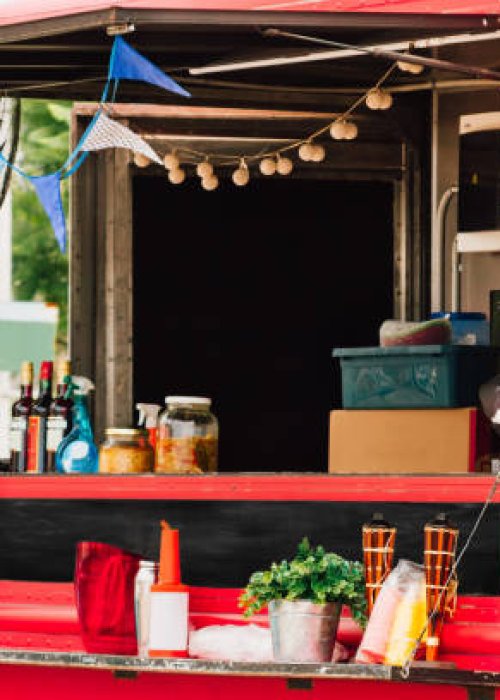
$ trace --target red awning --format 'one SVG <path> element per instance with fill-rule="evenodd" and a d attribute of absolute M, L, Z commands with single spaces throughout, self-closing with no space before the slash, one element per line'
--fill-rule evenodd
<path fill-rule="evenodd" d="M 368 13 L 467 14 L 473 15 L 490 14 L 500 14 L 500 0 L 23 0 L 5 0 L 0 5 L 0 26 L 4 26 L 46 20 L 52 18 L 116 9 L 129 10 L 248 11 L 318 12 L 341 13 L 345 12 Z"/>

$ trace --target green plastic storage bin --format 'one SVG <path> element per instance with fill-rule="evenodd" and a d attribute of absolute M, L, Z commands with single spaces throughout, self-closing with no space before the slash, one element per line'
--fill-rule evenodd
<path fill-rule="evenodd" d="M 340 359 L 342 378 L 342 389 L 343 407 L 347 409 L 438 408 L 476 406 L 479 402 L 478 389 L 481 384 L 496 374 L 499 348 L 483 346 L 433 345 L 334 349 L 333 356 Z"/>

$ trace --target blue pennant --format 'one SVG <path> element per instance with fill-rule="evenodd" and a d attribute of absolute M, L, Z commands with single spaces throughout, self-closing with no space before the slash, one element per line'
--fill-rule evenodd
<path fill-rule="evenodd" d="M 183 88 L 159 68 L 135 50 L 124 40 L 120 37 L 116 37 L 113 45 L 109 75 L 109 79 L 127 79 L 147 82 L 186 97 L 191 97 L 190 93 Z"/>
<path fill-rule="evenodd" d="M 59 173 L 55 173 L 43 176 L 29 178 L 36 190 L 40 201 L 50 220 L 57 242 L 62 253 L 66 253 L 66 226 L 61 197 L 60 186 L 60 178 Z"/>

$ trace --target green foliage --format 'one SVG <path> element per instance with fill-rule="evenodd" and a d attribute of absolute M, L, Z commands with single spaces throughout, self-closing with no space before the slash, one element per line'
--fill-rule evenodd
<path fill-rule="evenodd" d="M 240 605 L 248 616 L 259 611 L 272 600 L 309 600 L 314 603 L 339 602 L 350 607 L 353 617 L 362 625 L 366 624 L 366 604 L 363 566 L 358 562 L 352 562 L 332 552 L 326 552 L 322 546 L 312 547 L 305 537 L 298 547 L 295 557 L 289 561 L 284 560 L 279 563 L 272 563 L 270 569 L 253 573 L 240 599 Z"/>
<path fill-rule="evenodd" d="M 57 304 L 59 308 L 58 344 L 62 352 L 67 344 L 68 258 L 59 251 L 50 222 L 38 199 L 33 187 L 21 177 L 14 176 L 12 181 L 13 193 L 13 236 L 12 247 L 13 269 L 13 295 L 16 300 L 40 300 Z M 29 175 L 40 175 L 54 172 L 64 163 L 69 152 L 69 125 L 71 109 L 70 103 L 38 100 L 23 100 L 21 110 L 21 130 L 18 163 Z M 67 218 L 69 197 L 68 180 L 62 182 L 63 207 Z"/>

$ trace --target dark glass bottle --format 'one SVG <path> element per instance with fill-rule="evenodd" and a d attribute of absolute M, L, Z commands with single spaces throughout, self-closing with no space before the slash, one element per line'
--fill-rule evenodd
<path fill-rule="evenodd" d="M 20 397 L 12 406 L 10 434 L 10 471 L 14 473 L 24 472 L 27 466 L 28 450 L 28 423 L 33 401 L 33 364 L 30 362 L 23 362 L 21 368 L 20 381 L 21 379 Z"/>
<path fill-rule="evenodd" d="M 57 449 L 61 441 L 70 431 L 72 427 L 72 415 L 73 401 L 70 397 L 71 389 L 71 365 L 69 361 L 65 360 L 58 364 L 56 379 L 57 385 L 56 394 L 50 405 L 49 412 L 47 419 L 47 439 L 46 443 L 47 455 L 47 461 L 46 470 L 51 473 L 56 471 L 55 457 Z"/>
<path fill-rule="evenodd" d="M 37 399 L 33 403 L 31 413 L 29 417 L 28 438 L 28 458 L 26 472 L 31 473 L 42 473 L 46 471 L 47 463 L 46 441 L 47 433 L 46 429 L 47 423 L 47 419 L 51 402 L 51 396 L 53 365 L 52 362 L 45 361 L 41 363 L 40 374 L 39 394 Z"/>

